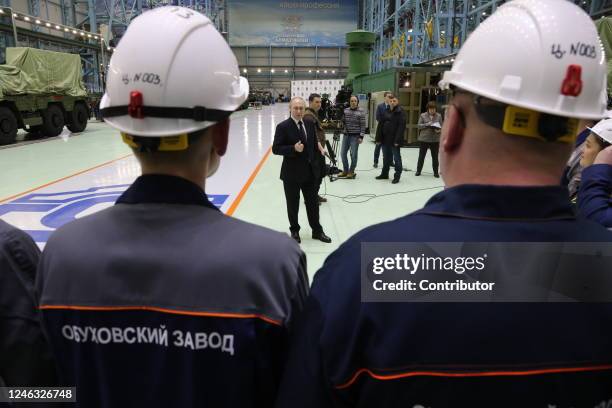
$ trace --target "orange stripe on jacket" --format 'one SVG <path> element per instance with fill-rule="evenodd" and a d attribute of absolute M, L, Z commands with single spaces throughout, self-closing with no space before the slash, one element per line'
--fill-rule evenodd
<path fill-rule="evenodd" d="M 360 375 L 364 373 L 377 380 L 394 380 L 403 378 L 421 376 L 444 377 L 459 377 L 463 378 L 470 377 L 514 376 L 524 376 L 550 374 L 568 373 L 594 371 L 612 370 L 612 365 L 602 365 L 600 366 L 572 367 L 565 367 L 545 369 L 513 371 L 489 371 L 458 373 L 446 372 L 424 371 L 414 371 L 390 375 L 379 375 L 366 368 L 358 370 L 347 383 L 335 386 L 336 389 L 343 389 L 349 387 L 357 380 Z"/>
<path fill-rule="evenodd" d="M 282 326 L 282 322 L 265 316 L 254 314 L 223 313 L 203 312 L 178 310 L 154 307 L 146 306 L 111 306 L 107 307 L 101 306 L 81 306 L 59 305 L 41 305 L 38 309 L 45 310 L 72 310 L 95 311 L 119 311 L 140 310 L 153 311 L 163 313 L 183 315 L 191 316 L 208 317 L 236 318 L 245 319 L 259 319 L 275 325 Z"/>

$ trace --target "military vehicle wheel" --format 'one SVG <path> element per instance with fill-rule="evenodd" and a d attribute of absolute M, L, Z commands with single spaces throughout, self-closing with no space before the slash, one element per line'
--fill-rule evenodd
<path fill-rule="evenodd" d="M 52 137 L 57 136 L 61 133 L 65 123 L 64 119 L 64 115 L 62 110 L 59 106 L 55 105 L 49 105 L 47 109 L 43 111 L 42 116 L 43 117 L 42 134 L 47 137 Z"/>
<path fill-rule="evenodd" d="M 89 112 L 85 104 L 79 102 L 74 105 L 74 110 L 70 113 L 71 117 L 71 121 L 67 126 L 70 131 L 76 133 L 84 131 L 87 125 L 89 116 Z"/>
<path fill-rule="evenodd" d="M 5 107 L 0 107 L 0 145 L 5 145 L 15 143 L 18 129 L 17 124 L 17 120 L 12 112 L 9 108 Z"/>

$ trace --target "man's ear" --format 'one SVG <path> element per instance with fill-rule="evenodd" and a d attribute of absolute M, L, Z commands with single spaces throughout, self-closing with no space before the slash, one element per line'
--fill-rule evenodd
<path fill-rule="evenodd" d="M 452 152 L 459 148 L 459 147 L 463 141 L 465 130 L 465 122 L 461 111 L 454 105 L 450 105 L 447 112 L 446 117 L 444 121 L 441 144 L 442 144 L 442 149 L 446 152 Z"/>
<path fill-rule="evenodd" d="M 211 126 L 210 130 L 212 133 L 212 137 L 213 147 L 216 152 L 219 156 L 223 156 L 226 152 L 228 143 L 229 128 L 230 124 L 229 117 Z"/>

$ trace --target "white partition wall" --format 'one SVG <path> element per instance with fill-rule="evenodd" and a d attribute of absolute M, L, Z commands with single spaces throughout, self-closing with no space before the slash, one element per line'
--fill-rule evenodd
<path fill-rule="evenodd" d="M 322 95 L 328 93 L 330 100 L 334 101 L 339 90 L 344 83 L 344 79 L 317 79 L 315 80 L 311 80 L 291 81 L 291 97 L 295 97 L 297 96 L 301 97 L 307 101 L 310 94 L 315 93 Z"/>

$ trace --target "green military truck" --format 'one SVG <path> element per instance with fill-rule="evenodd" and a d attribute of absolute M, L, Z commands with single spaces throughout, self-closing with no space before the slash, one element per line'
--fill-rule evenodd
<path fill-rule="evenodd" d="M 15 143 L 18 128 L 47 137 L 58 136 L 66 125 L 71 132 L 82 132 L 86 128 L 89 115 L 89 108 L 87 102 L 87 93 L 83 84 L 80 59 L 78 55 L 21 47 L 8 47 L 6 51 L 6 65 L 0 65 L 0 145 Z"/>

